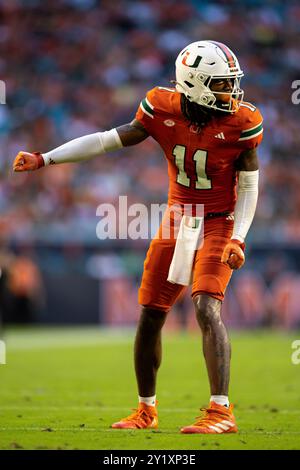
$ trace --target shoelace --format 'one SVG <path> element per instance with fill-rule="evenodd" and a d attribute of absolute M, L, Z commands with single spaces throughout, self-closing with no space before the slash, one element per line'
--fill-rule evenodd
<path fill-rule="evenodd" d="M 143 423 L 149 424 L 152 418 L 149 415 L 144 409 L 133 409 L 134 412 L 126 418 L 123 419 L 123 421 L 132 421 L 139 426 L 145 424 Z"/>
<path fill-rule="evenodd" d="M 213 409 L 209 408 L 202 408 L 199 410 L 203 412 L 204 413 L 200 416 L 197 416 L 196 419 L 195 425 L 198 426 L 202 425 L 207 426 L 208 426 L 215 423 L 216 419 L 215 420 L 213 416 L 209 416 L 215 414 L 220 415 L 222 414 Z M 225 420 L 227 417 L 227 416 L 225 413 L 224 416 Z"/>

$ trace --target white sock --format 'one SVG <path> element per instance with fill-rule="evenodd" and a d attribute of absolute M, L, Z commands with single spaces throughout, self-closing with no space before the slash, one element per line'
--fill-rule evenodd
<path fill-rule="evenodd" d="M 149 406 L 155 406 L 156 404 L 156 395 L 149 397 L 143 397 L 139 396 L 139 403 L 143 403 Z"/>
<path fill-rule="evenodd" d="M 229 401 L 228 396 L 220 395 L 212 395 L 210 399 L 210 402 L 215 402 L 216 404 L 225 406 L 229 408 Z"/>

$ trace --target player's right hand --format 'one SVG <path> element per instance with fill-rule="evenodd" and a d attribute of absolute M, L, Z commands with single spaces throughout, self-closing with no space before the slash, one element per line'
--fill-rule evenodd
<path fill-rule="evenodd" d="M 20 151 L 15 158 L 13 165 L 13 170 L 16 172 L 29 171 L 33 171 L 38 169 L 44 166 L 44 160 L 40 152 L 35 152 L 31 153 L 22 151 Z"/>

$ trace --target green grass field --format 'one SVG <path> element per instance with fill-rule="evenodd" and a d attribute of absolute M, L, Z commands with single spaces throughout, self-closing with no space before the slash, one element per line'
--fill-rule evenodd
<path fill-rule="evenodd" d="M 160 426 L 158 430 L 128 431 L 110 429 L 111 423 L 128 414 L 136 406 L 137 394 L 132 362 L 132 348 L 134 332 L 121 332 L 101 331 L 96 327 L 79 329 L 36 328 L 7 331 L 5 339 L 7 346 L 7 365 L 0 365 L 1 386 L 0 395 L 0 449 L 7 449 L 170 449 L 300 449 L 300 365 L 293 365 L 291 361 L 291 342 L 300 338 L 300 332 L 286 334 L 273 332 L 231 332 L 232 347 L 233 351 L 230 399 L 234 403 L 239 433 L 230 435 L 182 435 L 178 432 L 181 426 L 191 424 L 199 413 L 199 408 L 207 405 L 209 396 L 208 383 L 202 355 L 200 335 L 164 334 L 164 356 L 158 382 L 158 391 Z"/>

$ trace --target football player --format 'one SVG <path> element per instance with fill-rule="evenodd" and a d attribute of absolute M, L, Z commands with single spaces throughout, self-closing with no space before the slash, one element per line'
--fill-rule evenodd
<path fill-rule="evenodd" d="M 213 41 L 198 41 L 187 46 L 179 54 L 176 61 L 176 79 L 174 88 L 157 87 L 149 91 L 142 101 L 132 122 L 105 132 L 99 132 L 73 140 L 47 153 L 38 153 L 19 152 L 14 162 L 14 171 L 31 171 L 50 164 L 80 161 L 138 143 L 151 136 L 159 143 L 167 159 L 169 179 L 169 205 L 204 204 L 204 244 L 196 253 L 193 264 L 192 296 L 196 315 L 203 337 L 203 351 L 209 379 L 211 395 L 209 405 L 194 424 L 181 428 L 182 433 L 207 433 L 216 434 L 237 432 L 237 427 L 228 395 L 231 350 L 228 335 L 221 317 L 221 307 L 225 292 L 233 270 L 241 268 L 244 263 L 245 238 L 253 219 L 257 203 L 259 170 L 256 149 L 262 139 L 262 117 L 259 111 L 253 104 L 244 101 L 240 81 L 243 74 L 235 54 L 224 44 Z M 169 311 L 185 286 L 167 281 L 176 240 L 162 237 L 160 232 L 151 242 L 144 265 L 144 270 L 139 293 L 139 302 L 142 307 L 134 345 L 134 362 L 139 395 L 138 408 L 130 415 L 113 424 L 112 428 L 123 429 L 157 428 L 158 424 L 156 393 L 156 379 L 162 356 L 161 331 Z"/>

